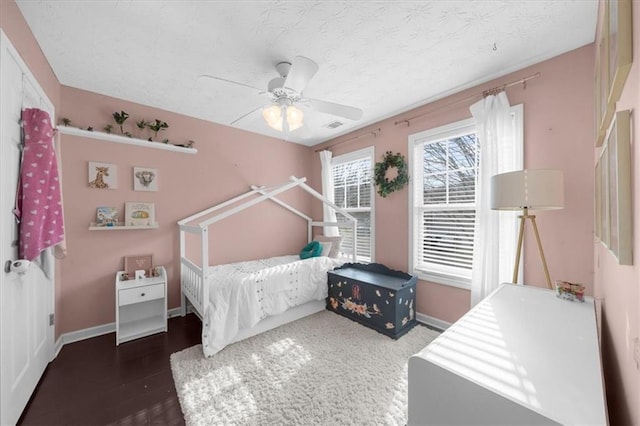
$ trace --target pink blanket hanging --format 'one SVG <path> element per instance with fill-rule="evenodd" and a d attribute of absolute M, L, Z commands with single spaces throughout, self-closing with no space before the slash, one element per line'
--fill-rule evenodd
<path fill-rule="evenodd" d="M 64 229 L 60 182 L 53 140 L 54 131 L 48 113 L 37 108 L 29 108 L 22 111 L 22 116 L 24 135 L 24 148 L 19 183 L 16 200 L 16 208 L 14 212 L 20 223 L 19 253 L 20 257 L 31 261 L 37 258 L 41 252 L 48 248 L 56 245 L 64 240 Z"/>

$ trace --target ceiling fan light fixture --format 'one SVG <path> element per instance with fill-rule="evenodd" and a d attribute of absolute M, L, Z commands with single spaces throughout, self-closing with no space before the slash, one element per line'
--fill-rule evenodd
<path fill-rule="evenodd" d="M 290 128 L 294 125 L 295 125 L 299 124 L 301 127 L 304 116 L 304 114 L 301 110 L 294 106 L 291 106 L 287 107 L 286 115 L 288 124 L 289 124 Z"/>
<path fill-rule="evenodd" d="M 304 113 L 296 107 L 291 105 L 287 106 L 280 106 L 275 104 L 263 109 L 263 117 L 268 126 L 278 131 L 282 132 L 285 127 L 285 119 L 286 121 L 288 131 L 293 131 L 303 126 Z"/>
<path fill-rule="evenodd" d="M 267 122 L 268 126 L 277 131 L 281 132 L 283 131 L 283 127 L 282 120 L 275 120 L 277 121 Z"/>
<path fill-rule="evenodd" d="M 279 106 L 274 104 L 270 106 L 263 109 L 262 113 L 263 117 L 268 124 L 272 127 L 271 124 L 281 120 L 281 110 Z"/>
<path fill-rule="evenodd" d="M 286 117 L 289 131 L 293 131 L 303 126 L 303 122 L 304 114 L 301 110 L 294 106 L 287 107 Z"/>

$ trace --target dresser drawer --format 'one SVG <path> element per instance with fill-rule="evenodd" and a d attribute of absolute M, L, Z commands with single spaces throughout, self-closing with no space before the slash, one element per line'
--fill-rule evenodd
<path fill-rule="evenodd" d="M 138 303 L 150 300 L 162 298 L 164 297 L 164 283 L 160 283 L 151 285 L 119 290 L 119 305 L 122 306 L 130 304 Z"/>

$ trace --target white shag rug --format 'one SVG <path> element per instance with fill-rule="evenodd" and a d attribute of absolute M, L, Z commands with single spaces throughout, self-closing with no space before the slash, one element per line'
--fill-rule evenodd
<path fill-rule="evenodd" d="M 419 324 L 399 339 L 395 340 L 329 311 L 323 311 L 229 346 L 209 359 L 204 358 L 200 344 L 171 355 L 171 366 L 179 400 L 187 425 L 326 425 L 330 424 L 353 425 L 405 425 L 407 420 L 407 366 L 409 357 L 418 352 L 439 334 Z"/>

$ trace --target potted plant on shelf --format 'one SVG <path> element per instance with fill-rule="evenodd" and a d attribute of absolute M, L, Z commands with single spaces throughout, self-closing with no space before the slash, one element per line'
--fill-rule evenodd
<path fill-rule="evenodd" d="M 129 115 L 129 114 L 124 111 L 119 112 L 121 113 L 115 112 L 112 115 L 115 121 L 119 126 L 120 128 L 121 134 L 126 135 L 128 132 L 123 131 L 123 126 L 124 122 L 128 119 Z"/>
<path fill-rule="evenodd" d="M 158 132 L 165 129 L 169 127 L 167 123 L 163 121 L 157 119 L 156 118 L 154 122 L 150 122 L 146 125 L 154 132 L 154 134 L 153 138 L 149 138 L 150 141 L 153 141 L 157 136 Z"/>

